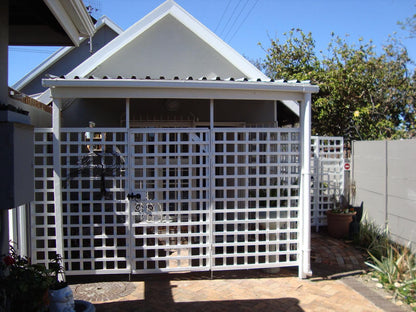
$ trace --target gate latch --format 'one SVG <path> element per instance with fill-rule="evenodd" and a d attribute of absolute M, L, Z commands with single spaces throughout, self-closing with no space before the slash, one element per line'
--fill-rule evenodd
<path fill-rule="evenodd" d="M 129 193 L 127 196 L 127 197 L 129 200 L 134 199 L 140 199 L 141 197 L 141 195 L 139 194 Z"/>

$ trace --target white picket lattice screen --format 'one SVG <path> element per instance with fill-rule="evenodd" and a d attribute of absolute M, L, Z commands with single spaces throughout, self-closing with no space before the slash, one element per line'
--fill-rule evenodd
<path fill-rule="evenodd" d="M 35 199 L 31 208 L 32 254 L 33 261 L 44 263 L 57 252 L 56 241 L 62 239 L 67 274 L 146 273 L 176 271 L 192 271 L 299 266 L 300 233 L 299 224 L 300 165 L 299 154 L 300 137 L 299 129 L 262 128 L 234 128 L 209 130 L 201 128 L 165 129 L 81 128 L 66 128 L 61 130 L 60 150 L 62 191 L 62 235 L 56 227 L 53 176 L 53 138 L 51 129 L 35 129 Z M 331 150 L 325 147 L 318 149 L 324 152 Z"/>
<path fill-rule="evenodd" d="M 334 207 L 334 199 L 339 200 L 339 196 L 343 194 L 344 188 L 344 151 L 343 147 L 344 143 L 342 137 L 323 137 L 313 136 L 311 142 L 311 225 L 319 229 L 320 226 L 327 226 L 327 221 L 325 212 Z"/>

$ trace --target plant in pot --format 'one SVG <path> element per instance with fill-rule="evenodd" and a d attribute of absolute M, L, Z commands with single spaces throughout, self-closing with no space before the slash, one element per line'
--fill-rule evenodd
<path fill-rule="evenodd" d="M 32 264 L 29 257 L 20 256 L 12 245 L 10 245 L 8 254 L 2 257 L 0 264 L 0 311 L 28 311 L 30 312 L 47 311 L 48 297 L 47 289 L 53 284 L 53 280 L 48 269 L 43 264 Z"/>
<path fill-rule="evenodd" d="M 335 238 L 345 238 L 349 236 L 350 230 L 350 226 L 353 221 L 354 217 L 357 213 L 354 208 L 349 205 L 347 200 L 346 200 L 345 196 L 341 195 L 338 201 L 334 195 L 333 198 L 333 208 L 326 212 L 327 217 L 328 231 L 329 235 Z"/>
<path fill-rule="evenodd" d="M 62 265 L 62 257 L 57 253 L 51 260 L 49 264 L 49 269 L 54 281 L 49 288 L 49 312 L 71 312 L 75 311 L 75 306 L 74 302 L 73 293 L 71 289 L 68 285 L 65 278 L 64 269 Z"/>

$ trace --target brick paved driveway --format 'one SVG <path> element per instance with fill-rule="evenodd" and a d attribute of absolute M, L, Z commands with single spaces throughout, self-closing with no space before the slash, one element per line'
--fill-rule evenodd
<path fill-rule="evenodd" d="M 352 272 L 356 272 L 366 268 L 363 262 L 365 256 L 362 252 L 340 240 L 336 240 L 320 234 L 312 234 L 312 268 L 314 272 L 314 277 L 307 280 L 300 280 L 297 276 L 297 268 L 286 268 L 277 273 L 267 273 L 261 270 L 255 270 L 215 272 L 212 280 L 209 273 L 196 273 L 170 274 L 147 276 L 134 276 L 135 280 L 131 282 L 122 281 L 121 277 L 114 281 L 108 281 L 108 277 L 102 277 L 104 281 L 93 283 L 89 280 L 72 285 L 75 299 L 80 299 L 93 302 L 97 312 L 160 311 L 303 311 L 392 311 L 395 306 L 388 306 L 388 302 L 381 302 L 382 309 L 373 304 L 369 299 L 368 292 L 365 297 L 361 293 L 366 293 L 359 287 L 351 287 L 352 283 L 345 283 L 345 279 L 337 278 Z"/>

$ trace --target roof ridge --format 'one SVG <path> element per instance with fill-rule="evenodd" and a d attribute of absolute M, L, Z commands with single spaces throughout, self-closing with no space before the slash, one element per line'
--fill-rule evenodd
<path fill-rule="evenodd" d="M 124 48 L 128 44 L 137 38 L 152 26 L 169 14 L 176 19 L 188 29 L 217 52 L 228 62 L 240 71 L 250 78 L 255 77 L 261 77 L 263 80 L 269 78 L 259 70 L 239 53 L 230 46 L 193 16 L 174 1 L 168 0 L 146 15 L 127 29 L 121 34 L 74 69 L 67 75 L 72 76 L 87 76 L 102 63 L 108 59 L 113 55 Z"/>

